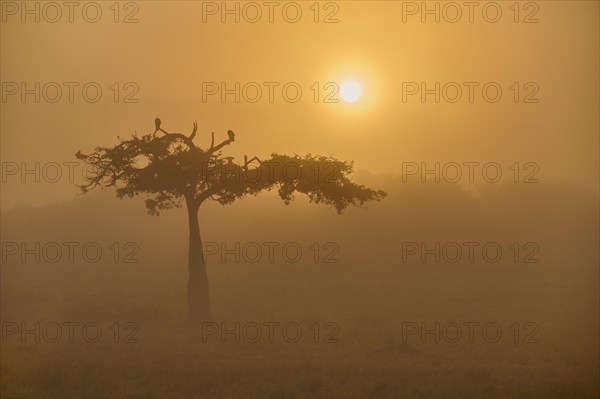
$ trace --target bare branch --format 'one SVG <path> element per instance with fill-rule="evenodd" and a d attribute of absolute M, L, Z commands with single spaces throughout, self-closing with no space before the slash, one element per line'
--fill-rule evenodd
<path fill-rule="evenodd" d="M 194 136 L 195 137 L 197 130 L 197 122 L 195 121 L 193 126 L 193 130 L 190 136 L 189 135 L 190 140 L 193 140 Z"/>
<path fill-rule="evenodd" d="M 247 155 L 244 155 L 244 167 L 248 168 L 248 165 L 255 161 L 257 161 L 259 165 L 263 165 L 262 164 L 261 160 L 257 157 L 255 156 L 249 160 L 248 161 Z"/>
<path fill-rule="evenodd" d="M 166 135 L 179 138 L 189 146 L 190 150 L 196 150 L 197 148 L 190 137 L 188 137 L 180 133 L 170 133 L 161 128 L 157 129 Z"/>
<path fill-rule="evenodd" d="M 229 130 L 228 133 L 228 137 L 230 137 L 226 140 L 225 140 L 216 146 L 214 146 L 214 131 L 213 134 L 213 144 L 212 142 L 211 147 L 208 151 L 208 154 L 213 154 L 225 146 L 230 144 L 231 142 L 235 141 L 235 135 L 233 131 Z"/>

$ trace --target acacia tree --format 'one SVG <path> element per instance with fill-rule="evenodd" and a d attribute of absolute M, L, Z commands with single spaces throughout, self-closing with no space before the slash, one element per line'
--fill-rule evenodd
<path fill-rule="evenodd" d="M 161 119 L 155 118 L 155 132 L 138 137 L 135 133 L 130 139 L 121 139 L 114 147 L 98 147 L 91 153 L 85 154 L 78 150 L 76 157 L 86 163 L 89 171 L 84 184 L 78 187 L 85 193 L 98 187 L 115 187 L 117 197 L 122 198 L 145 194 L 149 196 L 145 203 L 149 214 L 157 216 L 161 210 L 186 206 L 189 224 L 189 239 L 187 299 L 190 316 L 193 321 L 204 321 L 212 319 L 209 296 L 209 287 L 198 219 L 198 209 L 206 200 L 213 200 L 223 205 L 231 204 L 237 199 L 275 188 L 282 200 L 288 205 L 296 192 L 306 194 L 311 202 L 332 205 L 340 214 L 349 205 L 362 206 L 366 201 L 384 199 L 386 193 L 355 184 L 348 178 L 354 168 L 352 162 L 339 161 L 334 158 L 314 155 L 292 156 L 273 154 L 270 159 L 261 161 L 256 156 L 249 160 L 245 155 L 243 164 L 235 163 L 232 157 L 222 157 L 221 149 L 235 141 L 235 133 L 229 130 L 227 139 L 216 145 L 213 131 L 210 148 L 202 149 L 194 143 L 198 123 L 194 123 L 192 132 L 189 136 L 179 133 L 170 133 L 161 128 Z"/>

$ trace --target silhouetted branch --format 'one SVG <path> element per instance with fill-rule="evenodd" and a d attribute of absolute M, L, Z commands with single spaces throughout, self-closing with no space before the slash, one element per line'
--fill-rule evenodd
<path fill-rule="evenodd" d="M 180 139 L 189 146 L 190 150 L 194 150 L 197 149 L 191 138 L 184 135 L 180 133 L 170 133 L 161 128 L 158 130 L 160 131 L 166 135 L 171 137 L 174 138 L 178 138 Z"/>
<path fill-rule="evenodd" d="M 256 156 L 252 158 L 248 161 L 247 156 L 248 155 L 244 155 L 244 166 L 247 170 L 248 169 L 248 165 L 255 161 L 257 161 L 259 164 L 260 165 L 262 164 L 261 160 L 257 157 Z"/>
<path fill-rule="evenodd" d="M 235 141 L 235 135 L 233 131 L 229 130 L 228 131 L 228 135 L 229 139 L 225 140 L 216 146 L 214 146 L 214 131 L 213 134 L 213 142 L 211 143 L 211 147 L 208 151 L 209 154 L 213 154 L 225 146 L 230 144 L 231 142 Z"/>
<path fill-rule="evenodd" d="M 193 140 L 196 134 L 197 130 L 197 122 L 195 121 L 193 126 L 193 130 L 190 136 L 189 135 L 190 140 Z"/>

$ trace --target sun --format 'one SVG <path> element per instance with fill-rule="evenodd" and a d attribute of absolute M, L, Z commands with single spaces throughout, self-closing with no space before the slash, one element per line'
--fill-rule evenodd
<path fill-rule="evenodd" d="M 350 103 L 357 101 L 360 97 L 361 93 L 361 88 L 359 84 L 355 81 L 344 81 L 340 87 L 340 95 L 343 101 Z"/>

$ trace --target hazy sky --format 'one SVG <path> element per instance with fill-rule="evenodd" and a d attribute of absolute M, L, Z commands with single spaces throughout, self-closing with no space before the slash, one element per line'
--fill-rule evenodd
<path fill-rule="evenodd" d="M 167 397 L 555 397 L 599 397 L 599 124 L 600 1 L 417 1 L 371 0 L 271 2 L 201 1 L 0 1 L 0 192 L 2 355 L 0 362 L 1 392 L 10 397 L 162 396 Z M 288 208 L 286 187 L 224 207 L 210 200 L 194 215 L 194 200 L 188 207 L 149 218 L 143 196 L 119 202 L 112 188 L 82 196 L 74 183 L 84 183 L 75 152 L 116 145 L 119 136 L 154 133 L 157 116 L 166 131 L 190 134 L 195 120 L 199 123 L 195 142 L 207 149 L 213 131 L 218 144 L 235 131 L 235 141 L 223 148 L 223 156 L 269 158 L 272 153 L 325 155 L 354 162 L 354 181 L 388 195 L 338 215 L 327 200 L 359 202 L 368 196 L 342 179 L 302 182 L 294 189 L 311 189 L 316 207 L 300 194 Z M 187 322 L 209 320 L 211 311 L 215 322 L 242 323 L 242 338 L 249 323 L 301 323 L 305 333 L 298 345 L 282 341 L 267 345 L 265 328 L 258 346 L 248 341 L 202 341 L 200 327 Z M 50 325 L 75 322 L 81 326 L 97 322 L 105 332 L 99 345 L 80 340 L 68 342 L 66 327 L 59 342 L 32 342 L 34 321 L 44 337 Z M 139 343 L 129 345 L 113 336 L 129 324 L 139 328 Z M 352 82 L 361 88 L 357 101 L 347 103 L 336 91 Z M 313 339 L 313 331 L 325 338 L 328 324 L 340 329 L 336 345 Z M 243 184 L 235 184 L 230 194 L 216 193 L 223 203 L 242 192 Z M 498 325 L 500 342 L 488 340 L 486 325 Z M 405 322 L 422 330 L 406 342 Z M 443 183 L 431 176 L 438 162 Z M 7 334 L 9 326 L 20 326 L 22 334 Z M 480 325 L 475 336 L 466 325 Z M 457 326 L 459 342 L 449 339 Z M 452 183 L 458 167 L 463 175 Z M 420 182 L 425 167 L 427 183 Z"/>
<path fill-rule="evenodd" d="M 285 21 L 294 18 L 296 9 L 281 2 L 273 11 L 273 22 L 269 23 L 269 9 L 261 3 L 262 18 L 256 23 L 246 22 L 257 10 L 240 2 L 240 23 L 234 21 L 235 15 L 207 15 L 215 3 L 195 1 L 145 1 L 120 4 L 117 24 L 111 2 L 97 2 L 103 13 L 98 23 L 85 22 L 81 6 L 73 11 L 74 22 L 69 24 L 67 7 L 56 24 L 43 21 L 54 18 L 56 10 L 40 7 L 40 24 L 29 14 L 23 24 L 21 10 L 2 2 L 1 51 L 2 108 L 0 118 L 3 171 L 2 210 L 6 210 L 18 203 L 41 204 L 72 199 L 78 192 L 68 180 L 68 166 L 62 166 L 63 177 L 58 183 L 36 182 L 31 174 L 23 184 L 18 176 L 7 176 L 7 162 L 28 165 L 73 162 L 76 150 L 90 151 L 97 145 L 111 145 L 121 136 L 152 131 L 154 117 L 161 116 L 165 130 L 189 133 L 195 119 L 199 124 L 198 142 L 209 143 L 211 130 L 224 139 L 227 128 L 236 131 L 236 142 L 225 151 L 238 158 L 244 154 L 266 157 L 272 152 L 324 154 L 355 161 L 355 168 L 376 172 L 402 173 L 402 162 L 499 162 L 507 173 L 511 163 L 537 162 L 541 181 L 573 181 L 598 190 L 599 3 L 594 1 L 536 2 L 540 9 L 520 7 L 517 24 L 511 2 L 499 2 L 502 14 L 497 24 L 485 21 L 482 2 L 473 11 L 473 23 L 469 22 L 469 10 L 463 6 L 461 19 L 454 24 L 443 20 L 453 18 L 455 11 L 440 3 L 440 23 L 434 23 L 435 15 L 409 15 L 413 2 L 387 1 L 319 2 L 319 23 L 315 23 L 314 2 L 297 2 L 303 14 L 297 24 Z M 332 91 L 327 82 L 341 82 L 354 79 L 363 89 L 356 103 L 323 103 L 324 97 Z M 240 103 L 230 94 L 223 103 L 219 93 L 203 100 L 203 82 L 225 83 L 230 89 L 240 82 Z M 425 83 L 432 89 L 440 81 L 440 104 L 431 93 L 423 104 L 419 93 L 403 99 L 406 82 Z M 99 101 L 91 104 L 82 98 L 82 86 L 96 81 L 103 93 Z M 482 98 L 482 87 L 489 82 L 499 85 L 503 97 L 494 104 Z M 262 97 L 256 104 L 245 100 L 242 90 L 251 81 L 262 88 Z M 41 103 L 35 103 L 34 95 L 10 94 L 24 82 L 30 88 L 40 81 Z M 297 103 L 285 101 L 281 88 L 291 82 L 303 91 Z M 456 104 L 444 101 L 443 94 L 453 98 L 456 86 L 462 87 L 462 98 Z M 55 104 L 44 100 L 54 96 L 55 88 L 50 81 L 62 86 L 62 98 Z M 123 103 L 124 97 L 135 89 L 138 103 Z M 65 82 L 77 82 L 72 103 Z M 469 89 L 463 82 L 475 82 L 473 103 L 469 102 Z M 269 103 L 269 90 L 265 82 L 274 82 L 273 103 Z M 255 85 L 249 85 L 246 98 L 254 97 Z M 338 23 L 322 23 L 326 16 L 337 19 Z M 122 23 L 127 16 L 137 19 L 138 23 Z M 517 81 L 519 89 L 519 103 L 514 102 Z M 487 9 L 486 18 L 493 18 L 495 9 Z M 87 10 L 86 18 L 94 18 L 94 8 Z M 522 23 L 526 18 L 536 18 L 538 23 Z M 317 81 L 319 102 L 313 100 Z M 524 103 L 525 98 L 538 99 L 538 103 Z M 117 86 L 119 102 L 113 101 Z M 287 94 L 294 96 L 294 85 Z M 47 168 L 51 180 L 55 173 Z"/>

